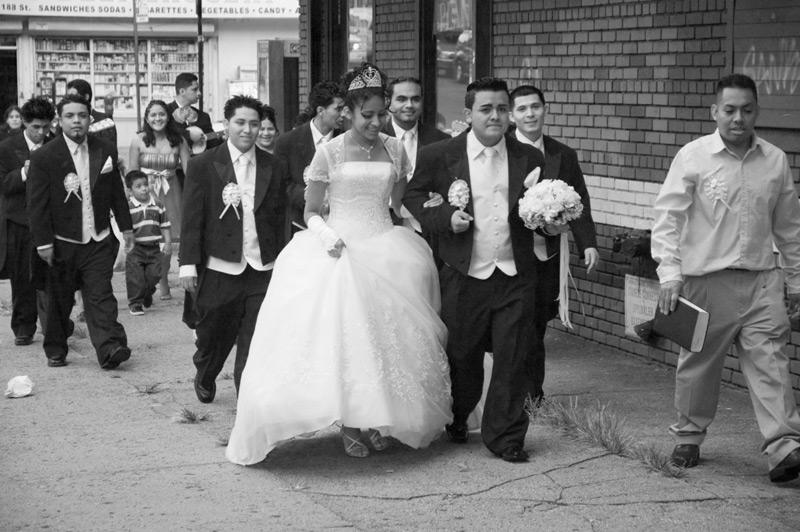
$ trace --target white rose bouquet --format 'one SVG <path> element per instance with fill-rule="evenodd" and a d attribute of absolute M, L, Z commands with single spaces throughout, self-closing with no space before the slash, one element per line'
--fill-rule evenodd
<path fill-rule="evenodd" d="M 580 217 L 583 210 L 580 196 L 573 187 L 560 180 L 542 180 L 529 188 L 519 202 L 519 214 L 526 227 L 533 229 L 541 228 L 548 224 L 557 225 L 563 225 Z"/>

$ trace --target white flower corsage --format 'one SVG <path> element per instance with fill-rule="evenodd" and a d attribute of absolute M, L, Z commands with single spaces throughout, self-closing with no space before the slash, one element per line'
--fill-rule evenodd
<path fill-rule="evenodd" d="M 448 200 L 449 204 L 457 208 L 463 212 L 470 200 L 470 190 L 467 182 L 461 179 L 455 178 L 449 189 L 448 194 Z"/>
<path fill-rule="evenodd" d="M 730 212 L 731 208 L 727 202 L 728 188 L 724 178 L 715 172 L 705 183 L 704 188 L 705 193 L 709 199 L 713 202 L 714 206 L 720 201 Z"/>
<path fill-rule="evenodd" d="M 222 219 L 228 209 L 233 205 L 234 211 L 238 219 L 241 219 L 237 209 L 241 201 L 242 194 L 238 184 L 230 181 L 224 188 L 222 192 L 222 197 L 225 207 L 218 219 Z"/>
<path fill-rule="evenodd" d="M 74 194 L 79 201 L 83 201 L 80 195 L 80 179 L 77 174 L 73 173 L 68 173 L 64 179 L 64 186 L 67 193 L 64 203 L 65 203 L 69 200 L 70 196 Z"/>
<path fill-rule="evenodd" d="M 580 196 L 573 187 L 560 180 L 543 180 L 527 190 L 519 202 L 519 214 L 526 227 L 530 229 L 537 229 L 549 224 L 556 225 L 563 225 L 581 216 L 583 209 Z"/>

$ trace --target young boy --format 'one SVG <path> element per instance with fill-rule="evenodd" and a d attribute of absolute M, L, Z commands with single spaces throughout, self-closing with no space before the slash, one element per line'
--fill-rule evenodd
<path fill-rule="evenodd" d="M 133 248 L 126 256 L 126 282 L 130 313 L 135 316 L 144 315 L 144 308 L 149 308 L 152 304 L 152 296 L 161 277 L 161 253 L 160 244 L 163 238 L 164 247 L 171 245 L 170 223 L 163 205 L 150 194 L 148 176 L 142 171 L 132 170 L 125 176 L 126 184 L 132 193 L 128 203 L 132 220 L 135 243 Z"/>

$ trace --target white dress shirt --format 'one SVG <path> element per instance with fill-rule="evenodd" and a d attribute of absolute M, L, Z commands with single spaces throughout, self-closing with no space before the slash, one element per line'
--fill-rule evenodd
<path fill-rule="evenodd" d="M 392 116 L 392 121 L 395 135 L 402 143 L 411 164 L 411 169 L 407 176 L 407 180 L 410 181 L 414 171 L 418 149 L 418 123 L 415 123 L 414 127 L 408 130 L 403 129 Z M 421 224 L 417 221 L 404 205 L 401 205 L 401 215 L 403 219 L 403 225 L 419 233 L 422 232 Z"/>
<path fill-rule="evenodd" d="M 329 131 L 328 134 L 324 135 L 319 131 L 314 123 L 313 118 L 310 122 L 310 127 L 312 135 L 314 146 L 316 147 L 329 141 L 330 141 L 333 136 L 333 130 Z"/>
<path fill-rule="evenodd" d="M 517 274 L 511 242 L 510 226 L 508 222 L 509 210 L 508 190 L 509 186 L 508 155 L 504 136 L 495 146 L 488 149 L 495 152 L 494 157 L 488 157 L 487 150 L 475 136 L 474 131 L 469 131 L 467 138 L 467 153 L 469 164 L 473 209 L 473 245 L 468 276 L 480 279 L 488 279 L 497 267 L 509 277 Z"/>
<path fill-rule="evenodd" d="M 652 256 L 659 264 L 657 272 L 661 283 L 683 279 L 686 275 L 699 276 L 730 268 L 758 271 L 774 269 L 776 265 L 773 249 L 773 241 L 785 262 L 786 283 L 790 293 L 800 293 L 800 205 L 786 153 L 755 135 L 751 146 L 742 159 L 727 149 L 718 131 L 685 145 L 675 157 L 654 206 L 655 220 L 651 237 Z"/>

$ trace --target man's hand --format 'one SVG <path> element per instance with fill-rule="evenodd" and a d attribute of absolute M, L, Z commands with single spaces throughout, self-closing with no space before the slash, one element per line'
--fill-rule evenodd
<path fill-rule="evenodd" d="M 599 251 L 595 248 L 586 248 L 584 254 L 584 261 L 587 268 L 587 273 L 592 273 L 599 262 Z"/>
<path fill-rule="evenodd" d="M 569 231 L 569 227 L 567 224 L 559 225 L 551 224 L 547 224 L 542 228 L 543 232 L 549 236 L 555 236 Z"/>
<path fill-rule="evenodd" d="M 457 234 L 467 231 L 473 218 L 473 217 L 466 213 L 460 210 L 456 210 L 453 214 L 451 218 L 451 228 L 453 232 Z"/>
<path fill-rule="evenodd" d="M 131 251 L 133 249 L 135 241 L 134 236 L 132 231 L 123 231 L 124 248 L 126 253 Z"/>
<path fill-rule="evenodd" d="M 180 283 L 182 288 L 187 291 L 193 294 L 196 292 L 197 284 L 197 276 L 191 276 L 189 277 L 180 277 Z"/>
<path fill-rule="evenodd" d="M 340 257 L 345 246 L 344 242 L 339 238 L 334 245 L 334 248 L 329 250 L 328 251 L 329 256 L 334 258 L 338 258 Z"/>
<path fill-rule="evenodd" d="M 52 246 L 44 249 L 39 249 L 37 250 L 39 257 L 49 265 L 47 266 L 53 266 L 53 261 L 54 249 Z"/>
<path fill-rule="evenodd" d="M 442 204 L 444 200 L 440 193 L 433 192 L 429 192 L 429 199 L 423 204 L 423 208 L 429 208 L 437 206 Z"/>
<path fill-rule="evenodd" d="M 669 281 L 661 284 L 658 304 L 660 311 L 664 314 L 668 314 L 676 308 L 679 296 L 681 293 L 683 281 Z"/>
<path fill-rule="evenodd" d="M 789 302 L 788 314 L 791 316 L 797 315 L 800 311 L 800 293 L 794 293 L 796 294 L 789 293 L 787 295 Z"/>

